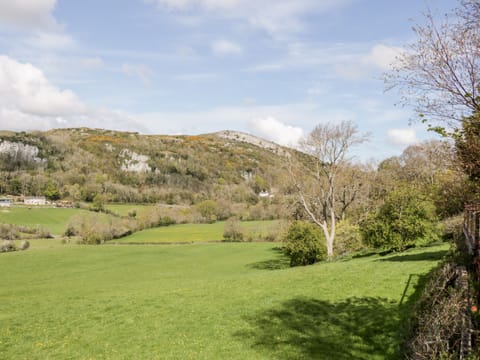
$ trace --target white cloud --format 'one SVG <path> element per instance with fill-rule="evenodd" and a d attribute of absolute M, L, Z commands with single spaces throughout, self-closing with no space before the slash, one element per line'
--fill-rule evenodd
<path fill-rule="evenodd" d="M 143 83 L 146 86 L 151 84 L 152 78 L 154 76 L 154 72 L 147 66 L 143 64 L 134 64 L 124 63 L 121 67 L 121 71 L 126 75 L 139 78 Z"/>
<path fill-rule="evenodd" d="M 219 17 L 243 21 L 255 28 L 261 29 L 273 36 L 282 36 L 304 30 L 304 25 L 303 18 L 313 12 L 324 12 L 342 5 L 352 0 L 253 0 L 145 0 L 148 2 L 155 3 L 160 10 L 164 10 L 178 12 L 186 12 L 193 11 L 207 13 Z"/>
<path fill-rule="evenodd" d="M 33 34 L 30 38 L 26 39 L 25 43 L 29 46 L 41 49 L 54 50 L 58 50 L 71 48 L 76 44 L 73 38 L 67 34 L 60 32 L 45 32 L 41 31 Z"/>
<path fill-rule="evenodd" d="M 264 138 L 285 146 L 290 146 L 294 147 L 298 145 L 299 140 L 304 136 L 304 132 L 302 128 L 284 124 L 280 121 L 273 117 L 265 117 L 251 120 L 250 125 L 254 133 L 255 133 Z"/>
<path fill-rule="evenodd" d="M 214 42 L 213 42 L 211 46 L 212 50 L 213 53 L 218 56 L 231 55 L 235 55 L 240 54 L 244 51 L 243 50 L 241 46 L 235 43 L 225 40 L 218 40 Z"/>
<path fill-rule="evenodd" d="M 55 7 L 57 0 L 0 0 L 0 25 L 27 28 L 50 28 L 56 25 L 52 13 Z"/>
<path fill-rule="evenodd" d="M 363 58 L 363 63 L 367 64 L 372 65 L 383 70 L 389 70 L 396 60 L 396 58 L 405 50 L 401 48 L 393 46 L 389 46 L 382 44 L 377 44 L 371 49 L 370 53 Z"/>
<path fill-rule="evenodd" d="M 36 116 L 59 116 L 83 113 L 86 109 L 85 105 L 81 102 L 73 92 L 69 90 L 61 90 L 57 88 L 48 81 L 41 70 L 28 63 L 21 63 L 1 54 L 0 59 L 0 108 L 5 110 L 16 111 L 25 114 Z"/>
<path fill-rule="evenodd" d="M 415 143 L 418 142 L 416 131 L 413 129 L 389 129 L 387 135 L 389 142 L 395 145 L 410 145 Z"/>
<path fill-rule="evenodd" d="M 336 75 L 349 80 L 355 80 L 370 77 L 380 71 L 388 70 L 390 65 L 395 62 L 396 57 L 401 53 L 402 49 L 398 47 L 379 44 L 372 45 L 371 43 L 320 43 L 290 42 L 288 45 L 288 54 L 271 62 L 262 63 L 250 66 L 244 70 L 248 72 L 266 72 L 281 71 L 299 68 L 319 68 L 324 69 L 326 76 L 331 77 Z"/>
<path fill-rule="evenodd" d="M 347 79 L 357 79 L 367 77 L 379 70 L 384 71 L 390 70 L 395 62 L 397 57 L 404 51 L 401 47 L 389 46 L 382 44 L 377 44 L 370 48 L 367 54 L 363 53 L 353 54 L 345 59 L 346 61 L 340 63 L 335 67 L 337 74 Z"/>

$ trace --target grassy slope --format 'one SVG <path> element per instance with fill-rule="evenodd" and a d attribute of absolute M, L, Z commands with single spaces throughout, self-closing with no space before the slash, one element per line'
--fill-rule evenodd
<path fill-rule="evenodd" d="M 48 228 L 52 234 L 62 234 L 71 218 L 81 212 L 86 212 L 84 210 L 69 208 L 46 208 L 42 207 L 38 208 L 17 207 L 13 207 L 9 209 L 0 209 L 0 223 L 5 223 L 30 226 L 40 226 Z"/>
<path fill-rule="evenodd" d="M 136 211 L 138 217 L 149 211 L 156 208 L 156 206 L 154 205 L 131 204 L 108 204 L 104 206 L 107 208 L 105 209 L 107 209 L 118 215 L 123 216 L 128 216 L 130 212 L 135 211 Z"/>
<path fill-rule="evenodd" d="M 286 262 L 271 243 L 224 244 L 156 246 L 68 246 L 37 249 L 14 253 L 1 254 L 0 273 L 4 274 L 0 291 L 0 359 L 89 358 L 132 359 L 397 359 L 401 333 L 400 317 L 409 311 L 408 297 L 398 306 L 410 277 L 413 285 L 430 270 L 444 253 L 446 246 L 417 250 L 405 254 L 382 257 L 374 256 L 301 268 L 285 268 Z M 406 293 L 411 294 L 415 290 L 411 286 Z"/>
<path fill-rule="evenodd" d="M 120 243 L 165 243 L 211 241 L 217 241 L 222 240 L 225 226 L 225 222 L 218 222 L 211 224 L 189 224 L 175 225 L 150 229 L 132 234 L 133 235 L 114 241 Z M 241 223 L 242 228 L 248 232 L 264 233 L 268 230 L 279 226 L 280 221 L 251 221 Z"/>

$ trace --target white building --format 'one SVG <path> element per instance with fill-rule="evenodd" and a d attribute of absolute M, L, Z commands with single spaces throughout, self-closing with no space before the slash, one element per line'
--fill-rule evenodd
<path fill-rule="evenodd" d="M 25 197 L 24 200 L 24 204 L 27 205 L 46 205 L 46 198 L 42 196 L 36 197 Z"/>
<path fill-rule="evenodd" d="M 11 207 L 12 203 L 12 200 L 7 198 L 0 198 L 0 207 Z"/>

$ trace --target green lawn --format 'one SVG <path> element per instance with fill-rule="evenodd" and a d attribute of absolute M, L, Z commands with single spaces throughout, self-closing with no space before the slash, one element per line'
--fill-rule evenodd
<path fill-rule="evenodd" d="M 448 247 L 444 245 L 381 257 L 374 256 L 288 269 L 286 261 L 273 243 L 235 243 L 158 246 L 82 246 L 68 245 L 37 248 L 33 241 L 32 250 L 0 254 L 0 271 L 2 278 L 0 289 L 0 359 L 292 359 L 400 359 L 399 346 L 403 332 L 401 320 L 409 314 L 414 288 L 445 253 Z"/>
<path fill-rule="evenodd" d="M 114 241 L 120 243 L 169 243 L 218 241 L 222 240 L 225 226 L 225 222 L 218 222 L 211 224 L 190 224 L 174 225 L 166 227 L 160 227 L 137 232 L 127 237 Z M 254 221 L 242 222 L 241 225 L 245 232 L 259 233 L 264 234 L 270 230 L 274 230 L 280 226 L 280 221 L 274 220 L 272 221 Z"/>
<path fill-rule="evenodd" d="M 26 207 L 13 207 L 8 209 L 0 209 L 0 223 L 4 223 L 31 226 L 40 226 L 48 228 L 52 234 L 62 234 L 65 230 L 68 223 L 71 218 L 81 212 L 86 212 L 83 210 L 72 208 L 52 208 L 40 207 L 36 208 L 34 207 L 30 208 Z"/>

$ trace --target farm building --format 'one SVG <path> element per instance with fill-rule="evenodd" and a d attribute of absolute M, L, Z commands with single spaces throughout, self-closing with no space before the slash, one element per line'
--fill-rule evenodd
<path fill-rule="evenodd" d="M 25 197 L 24 200 L 24 204 L 29 205 L 46 205 L 46 198 L 42 196 L 39 196 L 35 197 Z"/>
<path fill-rule="evenodd" d="M 0 207 L 10 207 L 12 204 L 12 200 L 7 198 L 0 198 Z"/>

